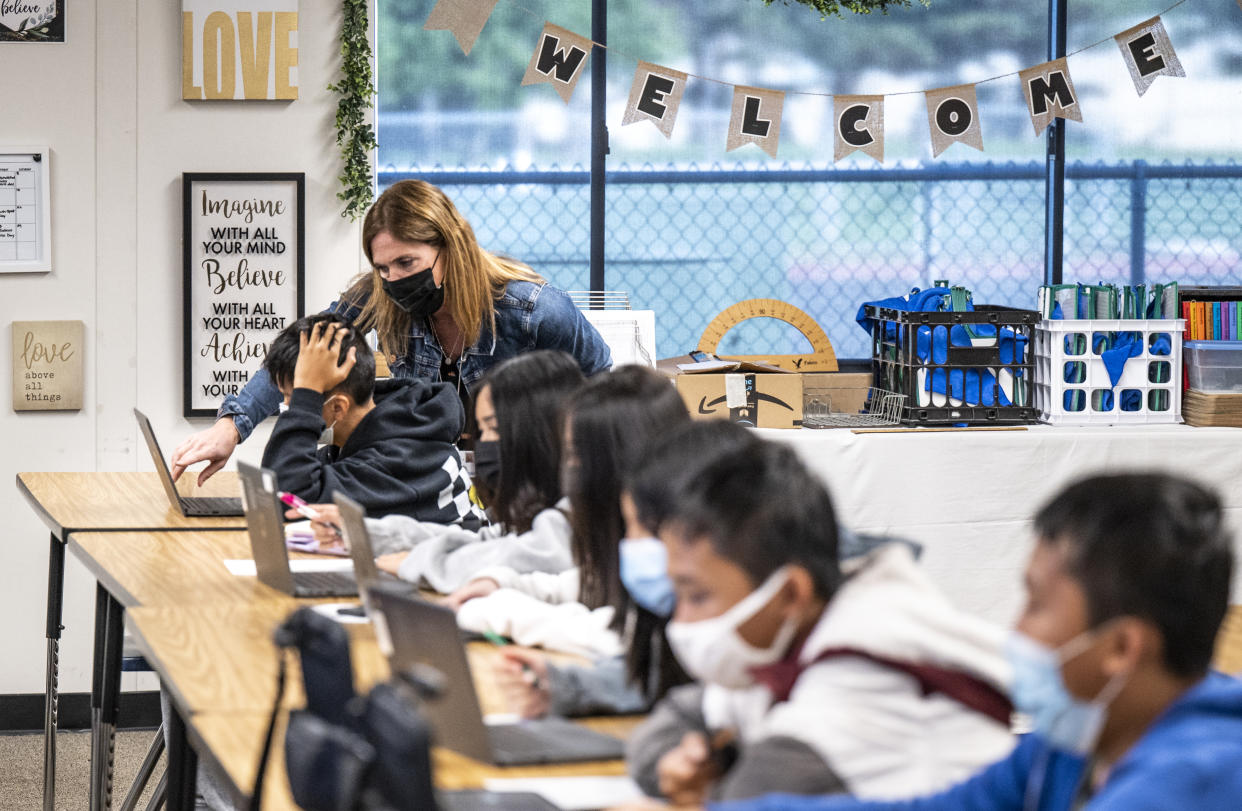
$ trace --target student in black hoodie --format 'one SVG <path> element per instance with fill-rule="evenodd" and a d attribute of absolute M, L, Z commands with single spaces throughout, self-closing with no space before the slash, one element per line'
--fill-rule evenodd
<path fill-rule="evenodd" d="M 299 319 L 277 336 L 269 348 L 264 366 L 284 396 L 286 408 L 280 415 L 263 454 L 262 465 L 275 471 L 279 486 L 311 503 L 330 501 L 337 490 L 362 503 L 371 517 L 399 513 L 427 522 L 476 524 L 478 516 L 469 499 L 470 480 L 454 444 L 465 422 L 461 403 L 450 385 L 411 378 L 376 381 L 374 358 L 362 335 L 340 316 L 327 313 Z"/>

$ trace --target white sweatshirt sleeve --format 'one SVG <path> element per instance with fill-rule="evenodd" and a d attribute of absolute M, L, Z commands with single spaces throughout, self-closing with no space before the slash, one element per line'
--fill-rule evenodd
<path fill-rule="evenodd" d="M 529 531 L 521 534 L 510 534 L 487 540 L 478 534 L 460 530 L 442 533 L 416 543 L 398 570 L 399 578 L 428 587 L 442 593 L 452 592 L 487 567 L 506 566 L 520 573 L 536 571 L 558 573 L 573 566 L 570 544 L 571 530 L 567 516 L 560 509 L 550 508 L 540 512 L 535 518 Z"/>

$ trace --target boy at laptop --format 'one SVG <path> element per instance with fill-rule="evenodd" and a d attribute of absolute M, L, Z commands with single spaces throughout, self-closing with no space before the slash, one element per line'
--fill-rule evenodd
<path fill-rule="evenodd" d="M 330 502 L 337 491 L 359 501 L 373 517 L 396 513 L 427 521 L 447 524 L 478 521 L 468 496 L 470 482 L 454 443 L 465 423 L 460 399 L 449 385 L 415 378 L 376 380 L 373 353 L 360 333 L 338 315 L 326 313 L 299 319 L 278 335 L 269 348 L 264 365 L 286 400 L 264 452 L 261 466 L 273 470 L 281 488 L 311 503 Z"/>

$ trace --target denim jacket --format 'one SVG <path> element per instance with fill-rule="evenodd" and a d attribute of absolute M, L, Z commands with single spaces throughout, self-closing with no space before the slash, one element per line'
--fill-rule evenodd
<path fill-rule="evenodd" d="M 586 319 L 564 292 L 550 285 L 524 281 L 510 281 L 501 299 L 494 301 L 495 335 L 486 322 L 477 341 L 464 351 L 459 362 L 461 381 L 471 392 L 485 372 L 494 365 L 524 352 L 539 349 L 563 350 L 574 356 L 585 375 L 590 376 L 611 368 L 611 353 L 600 334 Z M 243 441 L 260 421 L 276 412 L 283 398 L 265 370 L 259 370 L 237 395 L 229 395 L 218 410 L 217 417 L 231 416 Z M 417 377 L 438 382 L 443 355 L 442 349 L 425 321 L 413 321 L 410 327 L 408 348 L 404 357 L 388 356 L 390 375 L 396 378 Z M 338 299 L 326 308 L 352 321 L 361 311 L 361 307 Z"/>

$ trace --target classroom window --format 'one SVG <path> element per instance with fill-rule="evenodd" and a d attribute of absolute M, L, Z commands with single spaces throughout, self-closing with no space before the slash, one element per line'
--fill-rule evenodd
<path fill-rule="evenodd" d="M 1016 74 L 977 85 L 985 152 L 959 144 L 932 160 L 923 90 L 1007 75 L 1045 60 L 1047 6 L 1033 3 L 991 8 L 955 0 L 826 22 L 802 5 L 638 0 L 611 0 L 608 4 L 607 115 L 610 149 L 606 198 L 605 287 L 630 292 L 634 306 L 657 309 L 660 355 L 692 349 L 711 317 L 741 298 L 780 298 L 806 311 L 826 329 L 840 357 L 868 356 L 869 338 L 852 320 L 859 304 L 945 278 L 974 290 L 976 302 L 1031 307 L 1044 270 L 1044 138 L 1035 136 Z M 590 62 L 568 106 L 548 86 L 519 84 L 545 20 L 589 37 L 591 0 L 499 0 L 470 55 L 463 55 L 449 32 L 422 30 L 435 0 L 378 0 L 379 184 L 413 174 L 445 187 L 489 249 L 525 260 L 563 289 L 589 285 Z M 1242 169 L 1221 165 L 1240 151 L 1218 119 L 1231 113 L 1241 67 L 1208 3 L 1185 3 L 1169 12 L 1164 22 L 1189 77 L 1162 77 L 1139 99 L 1110 37 L 1164 10 L 1165 0 L 1105 0 L 1070 6 L 1068 51 L 1109 40 L 1069 59 L 1085 122 L 1069 122 L 1064 277 L 1066 281 L 1127 281 L 1139 274 L 1154 281 L 1223 283 L 1241 275 L 1238 199 L 1242 199 Z M 733 83 L 786 91 L 779 157 L 771 159 L 754 146 L 724 151 Z M 719 81 L 691 78 L 670 140 L 648 122 L 620 125 L 639 59 Z M 831 93 L 885 94 L 885 164 L 859 153 L 834 164 Z M 726 337 L 723 351 L 799 352 L 805 341 L 780 321 L 746 322 Z M 1192 167 L 1163 168 L 1166 159 Z"/>

